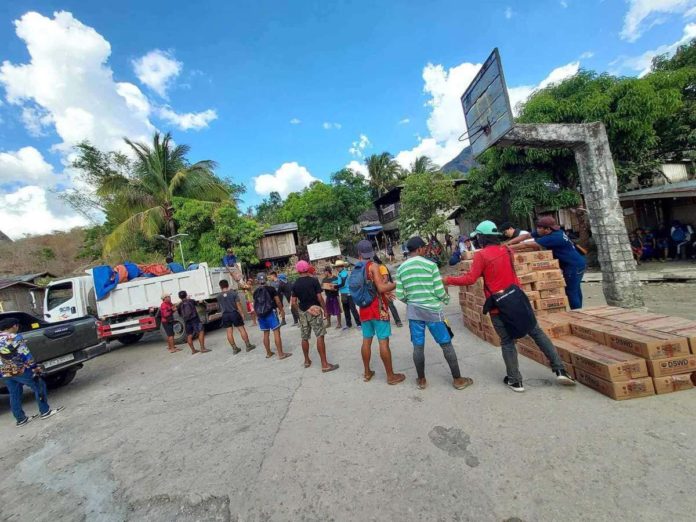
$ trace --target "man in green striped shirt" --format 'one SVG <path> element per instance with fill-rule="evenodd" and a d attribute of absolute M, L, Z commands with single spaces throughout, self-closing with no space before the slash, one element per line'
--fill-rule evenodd
<path fill-rule="evenodd" d="M 418 376 L 417 383 L 419 389 L 426 389 L 424 346 L 425 342 L 425 328 L 429 330 L 436 342 L 440 345 L 453 377 L 453 386 L 459 390 L 473 384 L 473 379 L 461 376 L 456 354 L 452 345 L 450 333 L 444 318 L 444 304 L 449 303 L 449 296 L 444 287 L 437 265 L 423 257 L 427 244 L 419 237 L 413 237 L 405 244 L 410 256 L 398 269 L 396 275 L 396 297 L 407 304 L 407 312 L 412 343 L 414 348 L 413 357 Z"/>

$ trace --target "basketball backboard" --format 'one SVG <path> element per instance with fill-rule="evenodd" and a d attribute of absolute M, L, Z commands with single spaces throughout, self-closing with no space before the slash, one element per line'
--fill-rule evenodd
<path fill-rule="evenodd" d="M 467 131 L 462 137 L 468 136 L 473 155 L 476 158 L 500 140 L 514 125 L 513 117 L 499 53 L 497 48 L 495 48 L 462 96 L 461 101 L 467 127 Z"/>

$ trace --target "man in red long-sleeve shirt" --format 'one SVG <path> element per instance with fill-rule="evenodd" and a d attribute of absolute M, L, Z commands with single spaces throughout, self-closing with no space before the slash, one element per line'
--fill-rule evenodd
<path fill-rule="evenodd" d="M 471 270 L 462 276 L 446 277 L 444 281 L 445 285 L 460 286 L 471 286 L 481 276 L 484 280 L 484 291 L 487 298 L 491 295 L 502 291 L 513 285 L 520 285 L 515 272 L 511 252 L 507 247 L 500 244 L 501 238 L 495 223 L 487 220 L 479 224 L 472 235 L 476 235 L 482 249 L 475 253 Z M 504 323 L 495 309 L 490 312 L 493 325 L 501 340 L 501 349 L 507 372 L 503 382 L 515 392 L 524 392 L 522 376 L 520 372 L 516 347 L 513 338 L 509 335 Z M 566 372 L 562 361 L 550 340 L 537 324 L 529 334 L 548 359 L 559 383 L 566 385 L 574 385 L 575 383 Z"/>

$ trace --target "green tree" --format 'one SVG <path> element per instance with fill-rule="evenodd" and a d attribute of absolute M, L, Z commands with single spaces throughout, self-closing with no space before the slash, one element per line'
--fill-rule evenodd
<path fill-rule="evenodd" d="M 128 177 L 114 177 L 98 189 L 98 194 L 111 197 L 113 201 L 122 211 L 105 242 L 105 254 L 109 252 L 122 243 L 135 232 L 140 232 L 148 239 L 161 232 L 171 235 L 176 234 L 176 225 L 174 217 L 173 197 L 180 197 L 204 202 L 214 207 L 225 201 L 229 201 L 233 193 L 232 187 L 214 174 L 215 163 L 208 159 L 191 164 L 186 157 L 190 149 L 187 145 L 173 145 L 169 132 L 162 137 L 158 132 L 154 134 L 152 146 L 125 140 L 136 156 L 133 175 Z"/>
<path fill-rule="evenodd" d="M 368 157 L 365 161 L 369 175 L 369 183 L 372 190 L 373 197 L 377 198 L 398 184 L 401 173 L 401 168 L 389 152 L 384 152 L 379 155 L 375 154 Z"/>
<path fill-rule="evenodd" d="M 259 222 L 269 225 L 272 225 L 280 223 L 279 213 L 282 208 L 283 204 L 282 198 L 279 193 L 274 191 L 269 194 L 268 198 L 265 198 L 256 208 L 256 217 Z"/>
<path fill-rule="evenodd" d="M 411 165 L 410 169 L 409 174 L 423 173 L 430 174 L 439 171 L 439 167 L 427 156 L 424 155 L 417 157 Z"/>
<path fill-rule="evenodd" d="M 399 223 L 400 230 L 402 237 L 408 237 L 414 234 L 419 234 L 427 236 L 435 235 L 446 230 L 445 225 L 448 211 L 456 204 L 456 193 L 452 181 L 440 173 L 417 173 L 409 175 L 406 179 L 404 187 L 401 193 L 401 209 Z"/>

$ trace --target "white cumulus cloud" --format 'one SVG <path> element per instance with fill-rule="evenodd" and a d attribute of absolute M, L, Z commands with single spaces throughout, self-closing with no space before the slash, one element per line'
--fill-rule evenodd
<path fill-rule="evenodd" d="M 255 191 L 259 195 L 266 196 L 273 192 L 278 192 L 283 198 L 292 192 L 300 191 L 318 179 L 311 175 L 307 168 L 298 164 L 297 162 L 285 162 L 272 174 L 267 173 L 253 178 Z"/>
<path fill-rule="evenodd" d="M 0 183 L 15 183 L 19 182 L 23 183 L 53 186 L 60 180 L 54 171 L 53 166 L 45 161 L 41 153 L 35 147 L 27 146 L 16 151 L 0 152 Z"/>
<path fill-rule="evenodd" d="M 89 224 L 86 219 L 69 211 L 58 197 L 41 186 L 31 185 L 20 188 L 14 192 L 6 194 L 0 194 L 0 223 L 4 232 L 14 240 L 25 235 L 47 234 L 55 230 L 65 230 Z"/>
<path fill-rule="evenodd" d="M 404 118 L 400 120 L 399 120 L 398 124 L 403 125 L 410 123 L 410 119 L 408 118 Z"/>
<path fill-rule="evenodd" d="M 332 122 L 323 122 L 322 127 L 326 130 L 338 130 L 342 128 L 342 126 L 340 123 Z"/>
<path fill-rule="evenodd" d="M 509 20 L 510 19 L 513 17 L 514 13 L 511 7 L 508 6 L 504 11 L 504 14 L 505 18 Z"/>
<path fill-rule="evenodd" d="M 624 22 L 621 34 L 621 38 L 630 42 L 634 42 L 640 38 L 644 32 L 653 26 L 664 22 L 664 15 L 679 14 L 687 16 L 693 16 L 696 5 L 696 0 L 628 0 L 629 8 L 624 18 Z"/>
<path fill-rule="evenodd" d="M 613 64 L 618 64 L 619 69 L 628 69 L 639 72 L 639 76 L 644 76 L 650 72 L 653 58 L 664 54 L 671 55 L 682 45 L 689 43 L 692 39 L 696 38 L 696 22 L 685 25 L 682 37 L 678 40 L 670 44 L 663 45 L 651 50 L 646 51 L 640 55 L 632 57 L 622 57 L 616 60 Z"/>
<path fill-rule="evenodd" d="M 140 82 L 150 88 L 160 96 L 166 99 L 167 95 L 167 91 L 171 86 L 174 79 L 180 74 L 183 67 L 182 63 L 176 60 L 171 52 L 155 49 L 137 59 L 132 61 L 134 71 Z"/>
<path fill-rule="evenodd" d="M 193 113 L 177 113 L 168 107 L 161 107 L 158 111 L 158 115 L 164 120 L 176 126 L 182 130 L 199 130 L 208 127 L 209 123 L 217 118 L 217 114 L 215 110 L 209 109 L 201 112 Z"/>
<path fill-rule="evenodd" d="M 369 174 L 367 166 L 362 162 L 355 160 L 351 160 L 345 167 L 359 174 L 369 180 Z"/>
<path fill-rule="evenodd" d="M 371 143 L 368 137 L 364 134 L 360 134 L 359 139 L 355 141 L 353 141 L 351 146 L 349 149 L 349 153 L 353 156 L 359 158 L 364 158 L 364 153 L 367 148 L 371 147 Z"/>
<path fill-rule="evenodd" d="M 288 122 L 293 125 L 297 125 L 301 123 L 301 120 L 298 118 L 293 118 Z"/>
<path fill-rule="evenodd" d="M 545 78 L 538 85 L 526 85 L 509 88 L 508 90 L 511 106 L 515 115 L 519 114 L 520 105 L 526 101 L 536 90 L 545 88 L 553 84 L 559 83 L 568 78 L 573 76 L 578 73 L 580 66 L 580 62 L 576 61 L 556 68 Z"/>

